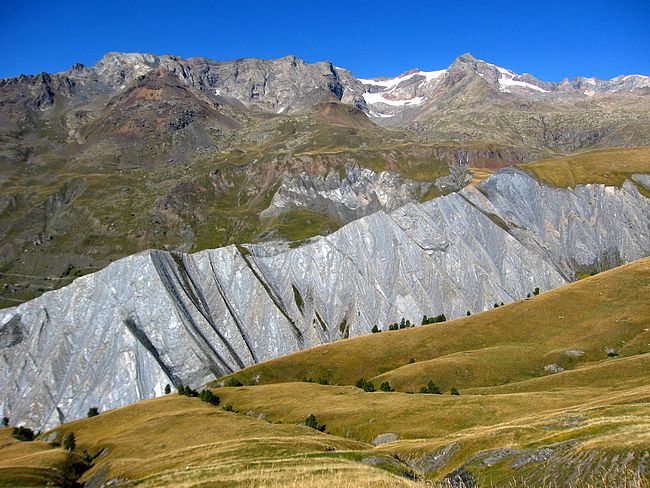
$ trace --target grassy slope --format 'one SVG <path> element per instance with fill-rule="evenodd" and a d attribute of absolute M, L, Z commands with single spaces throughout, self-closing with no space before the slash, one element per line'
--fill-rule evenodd
<path fill-rule="evenodd" d="M 50 444 L 42 441 L 24 442 L 17 441 L 11 435 L 11 429 L 3 427 L 0 431 L 0 486 L 44 486 L 51 482 L 55 487 L 66 482 L 63 467 L 69 457 L 75 458 L 80 457 L 76 454 L 69 454 L 62 449 L 54 447 Z"/>
<path fill-rule="evenodd" d="M 605 149 L 581 153 L 565 157 L 543 160 L 522 165 L 521 167 L 533 173 L 540 181 L 556 187 L 574 187 L 579 184 L 596 183 L 618 186 L 622 185 L 625 179 L 636 173 L 650 173 L 650 148 L 636 148 L 634 149 Z"/>
<path fill-rule="evenodd" d="M 279 487 L 288 479 L 313 479 L 317 482 L 346 473 L 363 481 L 362 486 L 409 486 L 404 482 L 381 470 L 353 462 L 345 455 L 333 460 L 328 452 L 365 452 L 372 446 L 356 441 L 332 436 L 298 425 L 276 425 L 244 415 L 225 411 L 196 399 L 173 394 L 101 414 L 97 417 L 72 422 L 56 430 L 59 441 L 66 432 L 75 432 L 78 451 L 95 458 L 95 466 L 84 474 L 83 481 L 114 478 L 139 480 L 138 486 L 188 486 L 199 481 L 209 481 L 219 486 L 255 486 L 272 484 L 277 477 Z M 53 467 L 66 453 L 60 448 L 55 448 L 44 442 L 18 442 L 10 440 L 9 429 L 2 429 L 0 450 L 0 486 L 45 486 L 48 480 L 44 470 L 57 471 Z"/>
<path fill-rule="evenodd" d="M 650 258 L 645 259 L 542 295 L 534 299 L 453 322 L 347 340 L 273 361 L 277 381 L 330 373 L 342 383 L 362 376 L 371 377 L 381 369 L 404 360 L 410 354 L 431 354 L 431 359 L 401 366 L 373 378 L 376 384 L 388 378 L 395 386 L 411 390 L 432 378 L 444 388 L 452 384 L 461 385 L 461 396 L 365 392 L 351 386 L 327 386 L 298 382 L 221 389 L 218 394 L 238 409 L 262 412 L 270 421 L 297 422 L 311 412 L 335 434 L 367 441 L 384 432 L 396 432 L 403 440 L 378 449 L 408 460 L 412 466 L 424 466 L 425 475 L 437 478 L 464 464 L 478 479 L 499 484 L 525 478 L 531 487 L 544 484 L 544 470 L 563 480 L 571 479 L 580 468 L 583 480 L 609 486 L 630 475 L 616 460 L 629 457 L 631 471 L 647 463 L 650 440 L 650 414 L 647 408 L 650 397 L 650 301 Z M 502 461 L 486 464 L 479 452 L 492 449 L 542 449 L 557 450 L 543 468 L 535 461 L 515 470 L 512 465 L 521 453 L 501 451 Z M 266 363 L 247 370 L 238 378 L 268 380 Z M 568 371 L 550 375 L 532 365 L 561 361 Z M 454 348 L 468 347 L 471 361 L 464 352 L 434 357 L 451 343 Z M 578 349 L 586 351 L 578 363 L 560 353 Z M 445 452 L 443 448 L 453 451 L 439 464 L 431 463 L 432 454 Z M 604 347 L 618 347 L 621 357 L 607 357 Z M 475 349 L 476 340 L 496 345 Z"/>
<path fill-rule="evenodd" d="M 74 431 L 80 451 L 95 457 L 95 465 L 82 479 L 139 479 L 138 486 L 189 485 L 201 481 L 220 486 L 418 486 L 389 473 L 411 471 L 426 479 L 437 479 L 463 465 L 480 481 L 497 485 L 525 479 L 529 486 L 545 486 L 544 474 L 570 480 L 578 466 L 586 483 L 611 484 L 630 477 L 633 486 L 647 486 L 647 480 L 634 483 L 635 475 L 621 471 L 624 459 L 629 459 L 627 469 L 639 469 L 650 444 L 650 384 L 650 308 L 650 257 L 544 294 L 536 298 L 452 322 L 346 340 L 256 366 L 236 375 L 244 380 L 259 376 L 271 384 L 215 389 L 224 404 L 231 404 L 237 412 L 227 412 L 196 399 L 174 395 L 146 401 L 56 428 L 58 439 L 67 431 Z M 328 386 L 292 380 L 311 373 L 328 372 L 341 383 L 363 376 L 374 376 L 394 363 L 396 367 L 374 378 L 375 383 L 385 378 L 405 389 L 413 389 L 433 377 L 440 386 L 455 384 L 461 388 L 461 396 L 374 392 L 369 394 L 351 386 Z M 21 484 L 17 467 L 28 473 L 54 467 L 63 452 L 43 444 L 7 443 L 0 445 L 0 482 Z M 576 362 L 566 361 L 567 371 L 552 375 L 532 366 L 560 360 L 562 351 L 581 348 L 586 353 Z M 515 470 L 513 463 L 543 447 L 555 454 L 544 461 L 530 461 Z M 389 432 L 397 434 L 401 440 L 374 448 L 368 443 L 377 435 Z M 327 435 L 301 426 L 311 412 L 327 427 Z M 617 347 L 622 355 L 608 358 L 603 347 Z M 375 457 L 380 468 L 358 462 Z M 419 362 L 403 366 L 409 355 L 416 355 Z M 496 450 L 500 459 L 493 463 L 487 450 Z M 436 356 L 444 353 L 447 363 L 441 365 Z M 528 354 L 514 354 L 520 346 Z M 313 370 L 322 361 L 323 370 Z"/>
<path fill-rule="evenodd" d="M 390 331 L 336 342 L 272 360 L 240 371 L 234 375 L 244 384 L 326 379 L 332 384 L 354 384 L 359 377 L 372 378 L 376 383 L 388 380 L 398 391 L 416 391 L 431 378 L 444 389 L 492 386 L 538 377 L 545 374 L 545 366 L 556 364 L 566 369 L 572 369 L 583 363 L 608 359 L 607 348 L 615 349 L 622 357 L 650 352 L 650 300 L 650 257 L 630 264 L 540 295 L 530 299 L 450 322 L 428 325 L 400 331 Z M 584 351 L 581 357 L 571 357 L 571 350 Z"/>

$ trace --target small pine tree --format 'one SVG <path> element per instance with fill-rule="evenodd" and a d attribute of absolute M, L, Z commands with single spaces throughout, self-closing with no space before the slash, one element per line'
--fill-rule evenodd
<path fill-rule="evenodd" d="M 530 293 L 527 294 L 527 299 L 530 299 L 531 297 Z"/>
<path fill-rule="evenodd" d="M 229 378 L 225 385 L 225 386 L 230 387 L 236 387 L 243 386 L 243 385 L 237 378 L 233 377 Z"/>
<path fill-rule="evenodd" d="M 504 306 L 504 302 L 502 302 L 501 301 L 500 306 Z"/>
<path fill-rule="evenodd" d="M 391 384 L 387 381 L 380 383 L 380 391 L 385 392 L 392 392 L 395 390 L 389 385 Z"/>
<path fill-rule="evenodd" d="M 171 392 L 171 386 L 168 384 L 167 383 L 164 389 L 164 393 L 166 394 L 170 394 Z"/>
<path fill-rule="evenodd" d="M 192 397 L 196 397 L 199 395 L 197 391 L 192 389 L 191 387 L 187 386 L 186 388 L 185 386 L 184 392 L 185 396 Z"/>
<path fill-rule="evenodd" d="M 375 391 L 375 387 L 373 383 L 368 380 L 362 378 L 356 381 L 356 387 L 362 389 L 367 392 L 373 392 Z"/>
<path fill-rule="evenodd" d="M 3 417 L 2 420 L 2 427 L 8 427 L 9 423 L 9 418 L 7 417 Z"/>
<path fill-rule="evenodd" d="M 378 327 L 377 325 L 374 325 L 372 329 L 372 333 L 379 333 L 381 331 Z"/>
<path fill-rule="evenodd" d="M 311 414 L 306 418 L 305 425 L 308 427 L 316 429 L 318 424 L 317 421 L 317 420 L 314 414 Z"/>
<path fill-rule="evenodd" d="M 428 386 L 422 386 L 420 389 L 420 393 L 431 394 L 440 394 L 442 393 L 440 389 L 437 385 L 434 384 L 432 380 L 430 380 L 427 385 Z"/>
<path fill-rule="evenodd" d="M 322 432 L 324 431 L 326 426 L 318 423 L 318 422 L 314 414 L 310 414 L 307 418 L 305 422 L 306 426 Z"/>
<path fill-rule="evenodd" d="M 409 360 L 409 364 L 412 364 L 416 362 L 417 361 L 413 358 L 410 358 Z"/>
<path fill-rule="evenodd" d="M 539 295 L 540 291 L 540 288 L 538 287 L 536 287 L 533 292 L 533 293 L 535 296 Z"/>
<path fill-rule="evenodd" d="M 87 417 L 93 417 L 99 415 L 99 412 L 97 407 L 90 407 L 87 413 Z"/>
<path fill-rule="evenodd" d="M 421 320 L 421 325 L 425 325 L 428 324 L 428 319 L 426 315 L 423 315 L 422 322 Z"/>
<path fill-rule="evenodd" d="M 467 311 L 466 316 L 471 316 L 471 312 L 469 311 Z"/>
<path fill-rule="evenodd" d="M 206 389 L 207 390 L 202 390 L 199 395 L 199 398 L 204 401 L 213 405 L 219 405 L 220 401 L 219 397 L 213 394 L 214 393 L 210 390 Z"/>
<path fill-rule="evenodd" d="M 456 387 L 452 387 L 450 390 L 450 394 L 453 395 L 461 395 Z"/>
<path fill-rule="evenodd" d="M 402 317 L 401 321 L 399 325 L 400 325 L 400 328 L 404 328 L 405 326 L 405 319 L 406 318 Z"/>
<path fill-rule="evenodd" d="M 178 387 L 178 395 L 185 395 L 185 387 L 182 385 Z"/>
<path fill-rule="evenodd" d="M 493 309 L 494 308 L 498 308 L 499 307 L 498 303 L 494 303 Z"/>
<path fill-rule="evenodd" d="M 76 442 L 74 433 L 73 432 L 69 432 L 64 436 L 63 441 L 63 446 L 65 450 L 71 451 L 75 450 L 76 446 Z"/>
<path fill-rule="evenodd" d="M 318 378 L 318 384 L 323 385 L 329 385 L 329 383 L 327 379 L 325 378 Z"/>

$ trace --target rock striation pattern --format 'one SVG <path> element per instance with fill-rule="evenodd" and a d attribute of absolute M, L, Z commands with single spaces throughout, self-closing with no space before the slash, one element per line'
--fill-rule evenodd
<path fill-rule="evenodd" d="M 374 324 L 384 326 L 405 317 L 415 322 L 423 315 L 443 314 L 452 318 L 489 308 L 496 302 L 520 300 L 537 287 L 545 291 L 573 280 L 577 271 L 602 269 L 650 255 L 650 203 L 630 181 L 620 188 L 589 184 L 572 189 L 548 188 L 521 170 L 505 169 L 473 187 L 420 204 L 408 204 L 389 213 L 381 211 L 352 222 L 329 236 L 316 238 L 296 249 L 284 244 L 232 246 L 186 255 L 153 250 L 126 257 L 99 271 L 17 307 L 0 311 L 0 400 L 5 417 L 41 430 L 85 415 L 89 407 L 110 408 L 162 394 L 166 384 L 198 386 L 211 379 L 261 361 L 329 341 L 369 333 Z"/>
<path fill-rule="evenodd" d="M 415 201 L 433 185 L 429 182 L 419 182 L 403 178 L 397 173 L 385 171 L 375 172 L 367 168 L 346 164 L 344 176 L 332 167 L 325 176 L 312 176 L 305 171 L 298 174 L 287 174 L 274 196 L 269 207 L 259 214 L 263 217 L 270 217 L 294 210 L 307 209 L 325 214 L 341 222 L 349 222 L 382 210 L 389 212 L 406 204 Z"/>

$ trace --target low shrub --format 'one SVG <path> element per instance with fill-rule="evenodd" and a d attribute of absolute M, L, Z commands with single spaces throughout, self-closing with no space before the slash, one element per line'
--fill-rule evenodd
<path fill-rule="evenodd" d="M 30 429 L 23 426 L 13 427 L 12 433 L 12 437 L 18 440 L 23 441 L 33 441 L 35 436 L 34 432 Z"/>
<path fill-rule="evenodd" d="M 202 390 L 199 395 L 200 399 L 215 406 L 220 404 L 220 398 L 217 396 L 213 394 L 211 390 L 205 389 L 207 390 Z"/>
<path fill-rule="evenodd" d="M 373 392 L 375 391 L 375 387 L 373 383 L 368 380 L 362 378 L 356 381 L 356 387 L 362 389 L 367 392 Z"/>
<path fill-rule="evenodd" d="M 326 426 L 322 424 L 319 424 L 314 414 L 310 414 L 306 419 L 305 424 L 306 426 L 322 432 L 324 432 L 326 427 Z"/>
<path fill-rule="evenodd" d="M 428 386 L 422 386 L 420 389 L 420 393 L 427 394 L 442 394 L 442 392 L 438 386 L 431 380 L 430 380 L 427 385 Z"/>
<path fill-rule="evenodd" d="M 69 451 L 73 451 L 76 447 L 76 443 L 75 436 L 73 432 L 68 432 L 63 438 L 63 448 Z"/>

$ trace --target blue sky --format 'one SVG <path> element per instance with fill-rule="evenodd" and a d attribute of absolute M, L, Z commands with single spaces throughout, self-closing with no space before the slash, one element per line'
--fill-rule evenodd
<path fill-rule="evenodd" d="M 247 57 L 273 58 L 294 54 L 308 61 L 329 60 L 361 77 L 395 75 L 413 67 L 429 70 L 444 68 L 458 55 L 469 52 L 477 57 L 521 73 L 528 72 L 544 80 L 555 81 L 580 75 L 608 78 L 621 74 L 650 74 L 650 1 L 582 1 L 524 0 L 516 2 L 434 1 L 277 1 L 273 0 L 187 1 L 29 1 L 0 0 L 0 77 L 47 72 L 63 71 L 76 62 L 92 65 L 106 52 L 114 51 L 174 54 L 184 57 L 201 56 L 219 60 Z"/>

